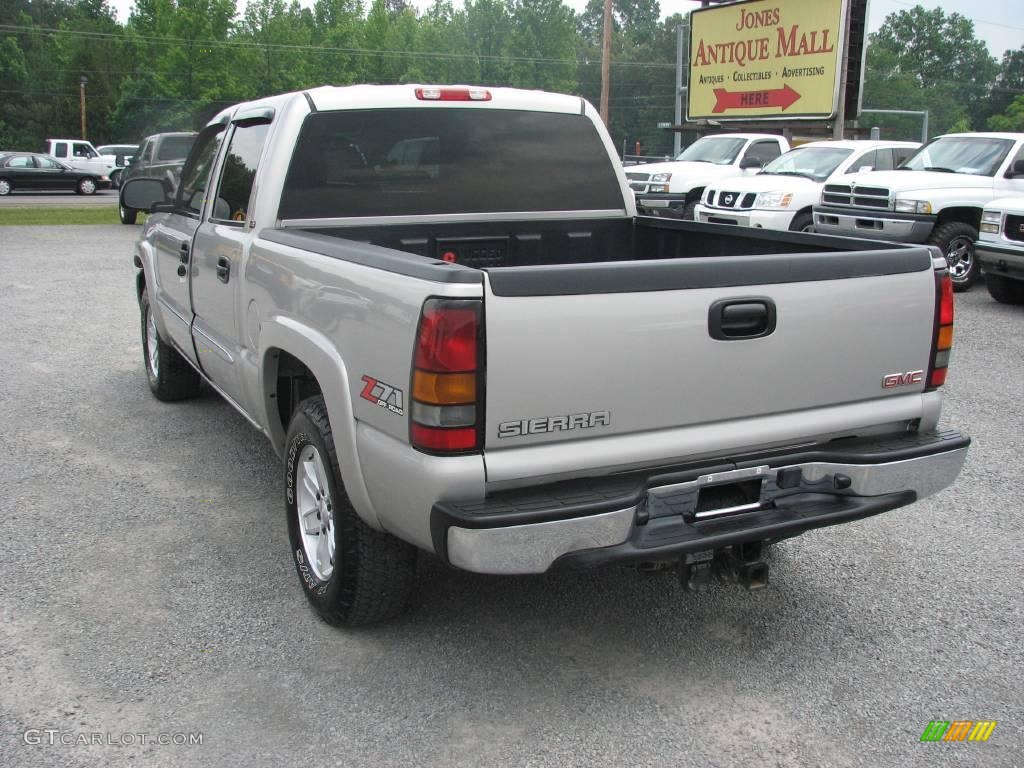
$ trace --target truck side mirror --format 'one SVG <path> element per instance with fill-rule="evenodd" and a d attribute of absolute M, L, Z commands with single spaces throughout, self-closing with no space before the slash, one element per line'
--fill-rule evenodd
<path fill-rule="evenodd" d="M 156 212 L 159 206 L 162 210 L 169 210 L 167 206 L 171 203 L 167 189 L 163 182 L 157 179 L 147 178 L 130 179 L 122 185 L 121 192 L 123 202 L 126 207 L 148 212 Z"/>
<path fill-rule="evenodd" d="M 758 158 L 749 156 L 742 159 L 739 166 L 741 170 L 752 169 L 761 169 L 764 165 Z"/>
<path fill-rule="evenodd" d="M 1008 178 L 1024 178 L 1024 159 L 1017 159 L 1012 165 L 1010 171 L 1007 175 Z"/>

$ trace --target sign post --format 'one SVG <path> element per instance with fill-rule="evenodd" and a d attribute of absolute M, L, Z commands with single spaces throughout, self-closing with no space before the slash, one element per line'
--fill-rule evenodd
<path fill-rule="evenodd" d="M 732 4 L 695 10 L 690 17 L 689 73 L 687 97 L 687 120 L 809 119 L 826 120 L 837 116 L 840 99 L 848 0 L 748 0 Z"/>

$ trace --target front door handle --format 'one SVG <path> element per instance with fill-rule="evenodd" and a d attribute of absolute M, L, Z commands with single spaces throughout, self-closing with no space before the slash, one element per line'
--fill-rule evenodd
<path fill-rule="evenodd" d="M 761 338 L 769 335 L 775 331 L 777 314 L 775 304 L 771 299 L 763 297 L 744 297 L 716 301 L 710 306 L 708 324 L 711 337 L 718 340 L 736 340 Z"/>
<path fill-rule="evenodd" d="M 224 283 L 228 283 L 230 275 L 230 260 L 223 256 L 218 258 L 216 269 L 217 277 L 220 280 Z"/>
<path fill-rule="evenodd" d="M 183 242 L 180 247 L 179 257 L 182 264 L 186 264 L 189 262 L 190 254 L 190 247 L 188 242 Z"/>

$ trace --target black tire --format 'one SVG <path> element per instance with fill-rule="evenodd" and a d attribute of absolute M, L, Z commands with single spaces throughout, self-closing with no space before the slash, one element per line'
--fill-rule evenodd
<path fill-rule="evenodd" d="M 682 210 L 682 220 L 693 221 L 696 219 L 695 210 L 699 200 L 689 200 L 684 206 Z"/>
<path fill-rule="evenodd" d="M 414 582 L 417 552 L 413 546 L 388 534 L 374 530 L 361 520 L 349 501 L 342 480 L 325 403 L 321 395 L 303 400 L 293 415 L 288 429 L 285 446 L 285 501 L 291 551 L 304 593 L 322 619 L 330 624 L 353 627 L 381 621 L 399 614 L 407 604 Z M 307 565 L 308 556 L 300 525 L 298 507 L 302 456 L 310 447 L 315 448 L 326 471 L 335 558 L 332 564 L 333 570 L 325 581 L 315 573 L 312 562 Z"/>
<path fill-rule="evenodd" d="M 110 176 L 111 189 L 119 189 L 121 176 L 122 171 L 118 170 L 112 172 Z"/>
<path fill-rule="evenodd" d="M 137 209 L 127 208 L 119 199 L 119 217 L 122 224 L 129 225 L 134 225 L 137 219 L 138 213 Z"/>
<path fill-rule="evenodd" d="M 1001 303 L 1017 305 L 1024 304 L 1024 282 L 991 273 L 986 273 L 986 287 L 992 298 Z"/>
<path fill-rule="evenodd" d="M 144 289 L 140 301 L 141 327 L 144 364 L 150 388 L 156 399 L 167 402 L 176 401 L 196 397 L 200 391 L 201 382 L 199 374 L 175 349 L 161 339 L 154 325 L 154 333 L 156 340 L 155 371 L 150 359 L 150 335 L 147 331 L 151 311 L 148 294 Z"/>
<path fill-rule="evenodd" d="M 76 184 L 76 193 L 83 195 L 92 195 L 96 193 L 98 187 L 96 179 L 89 177 L 84 177 Z"/>
<path fill-rule="evenodd" d="M 814 232 L 814 224 L 812 214 L 807 212 L 803 212 L 795 215 L 789 227 L 789 231 L 800 232 Z"/>
<path fill-rule="evenodd" d="M 5 178 L 0 178 L 0 196 L 5 196 L 9 194 L 13 190 L 13 186 L 9 180 Z"/>
<path fill-rule="evenodd" d="M 952 280 L 954 291 L 961 292 L 970 289 L 980 277 L 980 267 L 975 252 L 974 243 L 978 238 L 978 230 L 971 225 L 963 222 L 952 221 L 936 226 L 927 240 L 928 244 L 939 247 L 949 263 L 949 270 Z"/>

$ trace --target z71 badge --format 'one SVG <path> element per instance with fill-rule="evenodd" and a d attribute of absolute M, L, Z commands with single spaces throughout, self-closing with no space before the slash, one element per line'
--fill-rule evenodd
<path fill-rule="evenodd" d="M 402 391 L 372 377 L 364 375 L 362 379 L 365 385 L 359 397 L 373 403 L 380 407 L 400 416 L 404 415 L 404 400 Z"/>
<path fill-rule="evenodd" d="M 610 411 L 598 411 L 597 412 L 581 413 L 562 416 L 542 417 L 515 421 L 504 422 L 498 425 L 498 437 L 503 438 L 578 429 L 584 429 L 610 425 Z"/>

